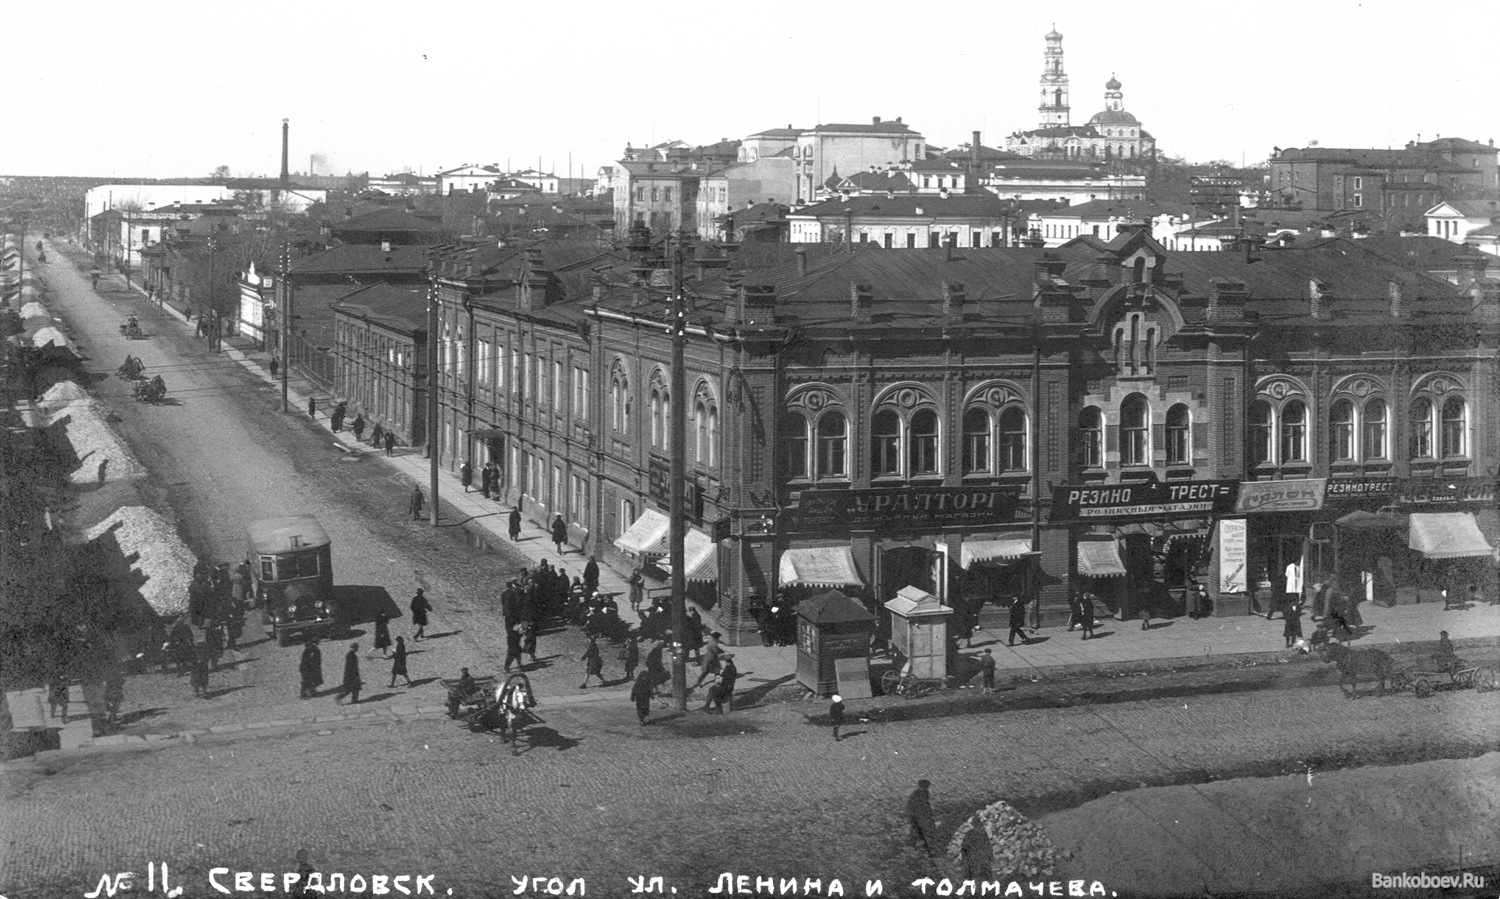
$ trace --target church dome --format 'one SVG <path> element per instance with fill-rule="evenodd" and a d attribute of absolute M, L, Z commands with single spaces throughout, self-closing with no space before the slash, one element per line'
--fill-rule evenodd
<path fill-rule="evenodd" d="M 1111 91 L 1119 91 L 1122 86 L 1120 82 L 1112 75 L 1112 76 L 1106 84 L 1106 90 Z"/>
<path fill-rule="evenodd" d="M 1139 125 L 1138 119 L 1129 112 L 1122 110 L 1105 110 L 1094 115 L 1089 121 L 1089 125 Z"/>
<path fill-rule="evenodd" d="M 1063 35 L 1056 30 L 1054 25 L 1053 29 L 1045 35 L 1045 40 L 1062 40 Z"/>

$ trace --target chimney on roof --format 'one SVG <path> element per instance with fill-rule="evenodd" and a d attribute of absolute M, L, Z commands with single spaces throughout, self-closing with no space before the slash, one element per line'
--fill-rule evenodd
<path fill-rule="evenodd" d="M 851 303 L 851 321 L 856 324 L 870 324 L 873 320 L 873 288 L 869 285 L 851 283 L 850 287 Z"/>
<path fill-rule="evenodd" d="M 345 207 L 344 214 L 344 218 L 346 221 L 353 218 L 354 215 L 352 207 Z"/>
<path fill-rule="evenodd" d="M 387 254 L 391 252 L 391 241 L 388 239 L 383 239 L 381 242 L 381 248 L 382 252 Z"/>
<path fill-rule="evenodd" d="M 799 246 L 793 251 L 795 257 L 797 276 L 804 279 L 807 275 L 807 252 L 805 248 Z"/>
<path fill-rule="evenodd" d="M 740 290 L 741 308 L 740 319 L 744 324 L 770 326 L 775 324 L 775 309 L 778 295 L 775 285 L 744 285 Z"/>
<path fill-rule="evenodd" d="M 881 123 L 881 118 L 878 116 L 874 116 L 871 124 L 878 125 Z"/>
<path fill-rule="evenodd" d="M 962 322 L 966 297 L 963 283 L 944 282 L 942 286 L 942 310 L 944 321 L 954 323 Z"/>
<path fill-rule="evenodd" d="M 282 189 L 289 188 L 289 120 L 284 118 L 282 124 L 282 135 L 281 164 L 279 184 Z"/>
<path fill-rule="evenodd" d="M 1243 320 L 1244 307 L 1248 294 L 1246 286 L 1243 282 L 1221 279 L 1213 279 L 1210 283 L 1210 289 L 1206 314 L 1209 321 Z"/>
<path fill-rule="evenodd" d="M 1403 299 L 1403 286 L 1398 280 L 1388 280 L 1388 292 L 1390 303 L 1390 313 L 1393 317 L 1400 318 L 1404 317 L 1407 311 L 1404 306 Z"/>
<path fill-rule="evenodd" d="M 970 151 L 970 171 L 977 174 L 980 170 L 981 164 L 981 156 L 980 152 L 981 142 L 981 131 L 975 130 L 972 134 L 972 139 Z"/>
<path fill-rule="evenodd" d="M 1316 279 L 1309 279 L 1308 288 L 1310 303 L 1310 314 L 1314 319 L 1325 320 L 1331 318 L 1331 297 L 1327 283 Z"/>

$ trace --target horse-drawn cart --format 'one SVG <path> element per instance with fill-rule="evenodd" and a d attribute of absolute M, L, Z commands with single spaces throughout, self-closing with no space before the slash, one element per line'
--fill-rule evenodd
<path fill-rule="evenodd" d="M 1447 689 L 1463 689 L 1474 688 L 1481 693 L 1495 689 L 1500 680 L 1495 669 L 1480 665 L 1470 665 L 1460 658 L 1454 657 L 1448 662 L 1438 662 L 1427 667 L 1412 667 L 1393 671 L 1391 683 L 1394 690 L 1411 689 L 1419 698 L 1429 697 L 1435 689 L 1446 685 Z"/>
<path fill-rule="evenodd" d="M 469 690 L 457 679 L 442 681 L 448 689 L 450 717 L 463 720 L 475 733 L 499 729 L 503 742 L 510 742 L 513 754 L 519 754 L 519 739 L 521 728 L 541 720 L 529 710 L 538 704 L 528 678 L 524 673 L 511 674 L 501 685 L 497 677 L 473 678 Z"/>

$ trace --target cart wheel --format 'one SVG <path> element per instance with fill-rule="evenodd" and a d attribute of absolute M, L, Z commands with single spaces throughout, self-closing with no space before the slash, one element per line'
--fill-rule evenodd
<path fill-rule="evenodd" d="M 1415 686 L 1415 693 L 1420 698 L 1425 698 L 1431 695 L 1433 688 L 1431 684 L 1427 679 L 1423 678 L 1416 681 Z"/>
<path fill-rule="evenodd" d="M 900 672 L 895 670 L 889 670 L 882 675 L 880 683 L 883 695 L 893 695 L 898 692 L 901 679 Z"/>
<path fill-rule="evenodd" d="M 1489 668 L 1481 668 L 1475 673 L 1474 680 L 1476 688 L 1479 692 L 1487 692 L 1495 689 L 1497 684 L 1497 679 L 1496 670 Z"/>

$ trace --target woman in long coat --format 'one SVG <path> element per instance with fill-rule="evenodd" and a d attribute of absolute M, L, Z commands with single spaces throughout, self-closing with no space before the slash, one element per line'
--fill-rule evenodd
<path fill-rule="evenodd" d="M 419 588 L 410 603 L 410 608 L 412 624 L 416 629 L 414 641 L 422 639 L 425 635 L 424 631 L 428 623 L 428 614 L 432 609 L 430 602 L 425 596 L 423 589 Z"/>
<path fill-rule="evenodd" d="M 560 513 L 554 517 L 551 527 L 551 537 L 560 556 L 564 551 L 563 547 L 567 542 L 568 535 L 566 523 Z"/>
<path fill-rule="evenodd" d="M 392 641 L 388 623 L 388 616 L 383 612 L 378 614 L 374 624 L 374 647 L 381 652 L 383 657 L 388 657 Z"/>
<path fill-rule="evenodd" d="M 323 683 L 321 652 L 316 638 L 309 638 L 304 648 L 300 664 L 301 686 L 300 698 L 310 698 L 314 696 L 317 690 Z"/>
<path fill-rule="evenodd" d="M 404 638 L 397 636 L 395 645 L 391 675 L 390 687 L 396 687 L 396 677 L 402 677 L 408 686 L 413 686 L 408 674 L 407 663 L 407 650 Z"/>
<path fill-rule="evenodd" d="M 588 646 L 581 659 L 585 664 L 585 678 L 579 689 L 587 688 L 590 678 L 596 677 L 600 680 L 601 686 L 606 685 L 602 673 L 603 662 L 596 638 L 590 638 Z"/>

